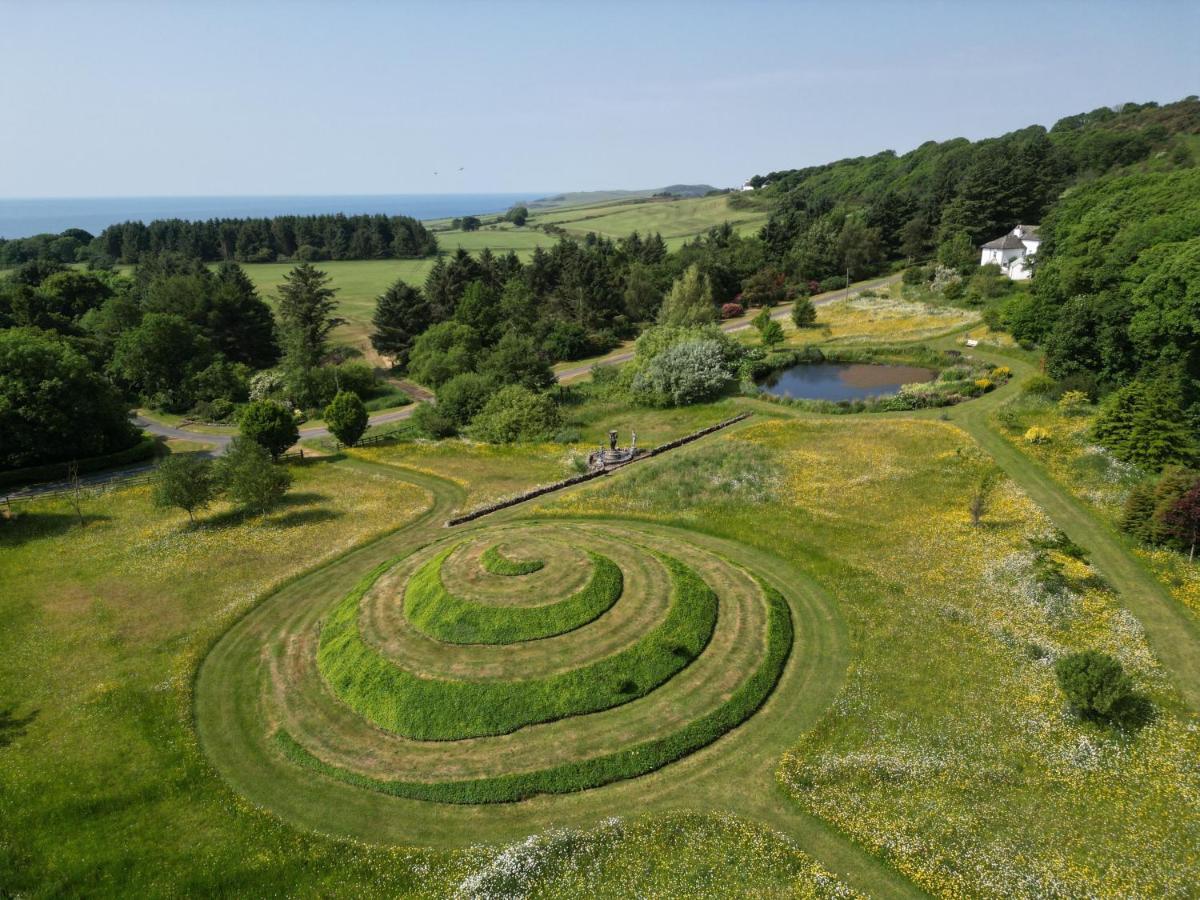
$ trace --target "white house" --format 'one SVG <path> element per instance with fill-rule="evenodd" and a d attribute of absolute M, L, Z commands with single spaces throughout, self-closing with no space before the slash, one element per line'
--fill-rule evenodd
<path fill-rule="evenodd" d="M 740 188 L 740 191 L 752 191 L 756 189 L 754 187 L 749 180 L 746 180 Z"/>
<path fill-rule="evenodd" d="M 1025 280 L 1033 276 L 1029 258 L 1037 253 L 1041 240 L 1036 226 L 1018 224 L 1006 235 L 986 243 L 981 248 L 981 265 L 996 264 L 1011 280 Z"/>

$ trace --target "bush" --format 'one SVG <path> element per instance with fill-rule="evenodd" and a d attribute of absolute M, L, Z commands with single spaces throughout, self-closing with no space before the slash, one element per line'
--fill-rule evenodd
<path fill-rule="evenodd" d="M 721 310 L 721 319 L 727 319 L 736 318 L 744 315 L 744 308 L 741 304 L 734 302 L 730 302 L 722 305 Z"/>
<path fill-rule="evenodd" d="M 324 419 L 329 430 L 338 441 L 347 446 L 355 444 L 362 436 L 368 425 L 368 413 L 360 397 L 351 391 L 345 390 L 338 393 L 324 410 Z"/>
<path fill-rule="evenodd" d="M 277 458 L 298 440 L 299 434 L 293 414 L 280 403 L 270 400 L 254 401 L 244 408 L 239 419 L 241 434 L 264 448 L 272 458 Z"/>
<path fill-rule="evenodd" d="M 1058 683 L 1072 708 L 1082 717 L 1096 721 L 1119 723 L 1133 710 L 1135 696 L 1131 679 L 1125 674 L 1119 660 L 1094 649 L 1061 657 L 1054 666 Z"/>
<path fill-rule="evenodd" d="M 458 425 L 437 405 L 429 403 L 423 403 L 418 406 L 411 418 L 413 425 L 422 435 L 435 440 L 454 436 L 458 431 Z"/>
<path fill-rule="evenodd" d="M 813 293 L 820 292 L 827 292 L 844 289 L 848 287 L 848 281 L 845 275 L 834 275 L 821 280 L 818 286 L 818 291 L 813 291 Z"/>
<path fill-rule="evenodd" d="M 798 297 L 794 302 L 791 311 L 791 317 L 794 325 L 798 328 L 808 328 L 813 326 L 816 322 L 817 314 L 816 309 L 811 300 L 806 297 Z"/>
<path fill-rule="evenodd" d="M 675 344 L 652 358 L 648 364 L 635 375 L 631 388 L 642 401 L 655 405 L 670 405 L 681 406 L 713 399 L 727 388 L 733 377 L 733 373 L 720 344 L 716 340 L 700 339 Z"/>
<path fill-rule="evenodd" d="M 470 424 L 470 433 L 476 438 L 492 443 L 547 440 L 561 427 L 561 415 L 556 405 L 548 395 L 536 393 L 520 385 L 509 385 L 502 388 L 491 397 Z"/>
<path fill-rule="evenodd" d="M 1022 393 L 1027 395 L 1038 396 L 1049 396 L 1055 391 L 1056 385 L 1053 379 L 1043 374 L 1035 374 L 1026 380 L 1022 386 Z"/>
<path fill-rule="evenodd" d="M 441 386 L 437 392 L 437 405 L 442 415 L 459 428 L 464 427 L 481 411 L 496 389 L 496 383 L 490 378 L 474 372 L 456 376 Z"/>
<path fill-rule="evenodd" d="M 1081 415 L 1086 412 L 1086 408 L 1089 403 L 1089 398 L 1087 394 L 1082 391 L 1074 390 L 1068 390 L 1062 394 L 1058 401 L 1058 408 L 1064 414 L 1070 416 Z"/>
<path fill-rule="evenodd" d="M 1036 444 L 1041 444 L 1049 442 L 1051 436 L 1048 430 L 1039 426 L 1031 426 L 1025 433 L 1023 437 L 1027 443 Z"/>

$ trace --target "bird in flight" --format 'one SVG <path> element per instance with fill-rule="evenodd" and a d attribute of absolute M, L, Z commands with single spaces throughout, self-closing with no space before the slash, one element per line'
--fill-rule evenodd
<path fill-rule="evenodd" d="M 460 166 L 458 169 L 460 172 L 464 170 L 464 167 Z"/>

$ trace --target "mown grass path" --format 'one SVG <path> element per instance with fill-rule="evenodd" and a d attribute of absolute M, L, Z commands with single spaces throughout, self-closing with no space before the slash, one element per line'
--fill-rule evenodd
<path fill-rule="evenodd" d="M 314 774 L 287 762 L 272 745 L 262 713 L 264 681 L 271 667 L 266 648 L 280 627 L 306 618 L 314 623 L 371 568 L 401 553 L 422 547 L 447 533 L 439 524 L 463 498 L 460 487 L 427 474 L 388 467 L 391 474 L 425 488 L 434 499 L 429 509 L 403 529 L 308 573 L 266 598 L 224 634 L 204 660 L 197 675 L 195 713 L 200 740 L 220 773 L 240 794 L 301 827 L 376 843 L 455 847 L 486 842 L 511 841 L 552 826 L 592 827 L 602 818 L 671 810 L 728 811 L 763 822 L 787 835 L 833 873 L 867 895 L 886 897 L 922 896 L 921 892 L 887 865 L 805 813 L 778 786 L 774 773 L 780 756 L 819 718 L 841 689 L 849 660 L 847 635 L 832 600 L 817 583 L 790 564 L 763 551 L 688 530 L 642 522 L 635 526 L 664 541 L 679 541 L 722 556 L 761 574 L 781 590 L 789 603 L 796 632 L 794 649 L 776 688 L 762 708 L 747 721 L 695 753 L 644 776 L 568 795 L 541 796 L 515 803 L 469 806 L 432 803 L 379 794 Z M 520 521 L 552 528 L 561 520 L 526 518 L 516 509 L 456 530 L 468 538 L 474 529 L 493 527 L 497 521 Z M 358 461 L 344 464 L 375 468 Z"/>
<path fill-rule="evenodd" d="M 995 429 L 988 417 L 998 401 L 963 404 L 950 412 L 950 420 L 965 430 L 1044 511 L 1059 529 L 1091 554 L 1091 560 L 1143 626 L 1150 645 L 1171 674 L 1183 698 L 1193 712 L 1200 712 L 1200 630 L 1194 616 L 1171 596 L 1168 591 L 1131 551 L 1126 539 L 1055 480 L 1041 464 L 1023 452 Z M 1007 358 L 991 360 L 1014 368 L 1019 373 L 1012 386 L 1031 368 Z"/>

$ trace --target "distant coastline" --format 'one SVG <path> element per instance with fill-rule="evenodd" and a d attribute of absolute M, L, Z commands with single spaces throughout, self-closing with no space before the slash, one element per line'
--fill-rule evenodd
<path fill-rule="evenodd" d="M 0 198 L 0 238 L 20 238 L 42 233 L 58 233 L 68 228 L 81 228 L 95 235 L 111 224 L 128 221 L 176 218 L 191 220 L 205 220 L 213 218 L 247 218 L 330 213 L 403 215 L 425 220 L 502 212 L 517 202 L 529 202 L 551 195 L 553 190 L 515 193 L 409 194 L 375 195 L 316 195 L 176 197 L 48 198 Z"/>

